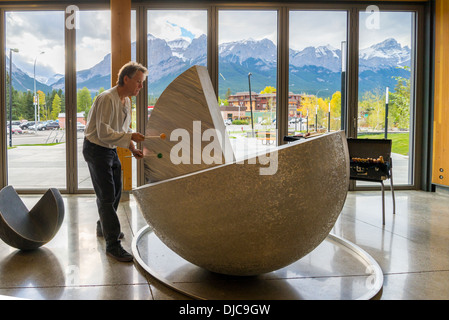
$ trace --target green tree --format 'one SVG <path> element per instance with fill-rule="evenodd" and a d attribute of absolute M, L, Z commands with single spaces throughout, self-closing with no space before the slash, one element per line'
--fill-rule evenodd
<path fill-rule="evenodd" d="M 228 106 L 229 104 L 228 100 L 226 99 L 221 99 L 219 96 L 218 98 L 218 104 L 219 106 L 223 105 Z"/>
<path fill-rule="evenodd" d="M 16 102 L 14 105 L 15 112 L 17 113 L 18 119 L 34 120 L 34 111 L 33 98 L 33 94 L 30 90 L 25 92 L 17 92 L 17 98 L 13 93 L 13 97 Z"/>
<path fill-rule="evenodd" d="M 231 97 L 232 93 L 231 91 L 230 88 L 228 88 L 225 95 L 225 98 L 227 101 L 230 95 Z"/>
<path fill-rule="evenodd" d="M 57 93 L 61 100 L 61 112 L 64 113 L 65 111 L 65 95 L 63 91 L 61 90 L 63 89 L 59 89 L 57 92 Z"/>
<path fill-rule="evenodd" d="M 38 117 L 41 121 L 49 120 L 47 119 L 46 100 L 46 96 L 44 92 L 40 90 L 39 90 L 36 92 L 38 97 L 38 108 L 39 112 Z"/>
<path fill-rule="evenodd" d="M 52 104 L 51 117 L 52 120 L 54 120 L 58 119 L 58 116 L 61 111 L 61 100 L 58 94 L 56 93 L 54 96 Z"/>
<path fill-rule="evenodd" d="M 86 88 L 88 87 L 82 87 L 84 88 L 78 90 L 77 95 L 77 112 L 83 112 L 87 113 L 90 108 L 92 104 L 92 99 L 90 93 L 90 91 Z"/>
<path fill-rule="evenodd" d="M 331 117 L 331 130 L 340 130 L 341 126 L 341 93 L 340 91 L 336 91 L 332 96 L 330 103 L 331 109 L 330 107 Z"/>
<path fill-rule="evenodd" d="M 395 77 L 397 82 L 393 92 L 390 92 L 389 97 L 389 116 L 391 120 L 392 125 L 401 129 L 408 129 L 410 122 L 410 80 L 402 77 Z M 409 67 L 401 67 L 405 70 L 409 70 Z"/>
<path fill-rule="evenodd" d="M 379 91 L 378 89 L 373 92 L 365 92 L 362 99 L 359 103 L 359 116 L 358 127 L 367 127 L 373 130 L 379 130 L 383 129 L 385 122 L 385 97 Z"/>

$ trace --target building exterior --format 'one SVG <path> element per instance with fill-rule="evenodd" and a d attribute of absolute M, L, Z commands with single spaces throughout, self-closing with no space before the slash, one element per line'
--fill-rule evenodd
<path fill-rule="evenodd" d="M 222 112 L 224 119 L 229 119 L 232 117 L 233 120 L 238 119 L 239 111 L 240 113 L 240 117 L 244 116 L 240 111 L 244 110 L 247 112 L 251 112 L 251 104 L 253 107 L 253 112 L 271 112 L 275 113 L 276 109 L 276 93 L 257 93 L 253 91 L 249 95 L 249 91 L 244 92 L 238 92 L 235 94 L 229 96 L 228 100 L 229 106 L 221 106 L 220 109 Z M 289 117 L 299 115 L 302 109 L 302 98 L 305 94 L 297 94 L 290 92 L 289 95 Z M 247 118 L 248 114 L 246 114 Z"/>
<path fill-rule="evenodd" d="M 59 113 L 58 117 L 59 123 L 61 129 L 65 129 L 66 118 L 66 114 L 64 113 Z M 84 112 L 80 113 L 77 113 L 77 122 L 78 122 L 84 125 L 86 124 L 86 120 L 84 114 Z"/>

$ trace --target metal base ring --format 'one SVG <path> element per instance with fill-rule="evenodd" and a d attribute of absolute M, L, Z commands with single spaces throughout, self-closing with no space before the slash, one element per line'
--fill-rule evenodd
<path fill-rule="evenodd" d="M 381 290 L 383 285 L 383 273 L 377 262 L 365 251 L 351 242 L 331 234 L 313 251 L 301 259 L 281 269 L 269 273 L 248 277 L 231 276 L 214 273 L 199 267 L 187 261 L 168 248 L 152 231 L 150 227 L 146 226 L 140 230 L 133 240 L 132 245 L 132 252 L 137 263 L 150 275 L 168 287 L 194 299 L 215 300 L 241 299 L 256 300 L 345 300 L 354 299 L 363 300 L 375 298 Z"/>

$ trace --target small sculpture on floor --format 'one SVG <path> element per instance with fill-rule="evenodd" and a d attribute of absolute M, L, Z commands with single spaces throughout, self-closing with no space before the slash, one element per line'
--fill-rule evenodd
<path fill-rule="evenodd" d="M 31 210 L 28 210 L 15 190 L 12 186 L 5 186 L 0 192 L 0 238 L 9 245 L 18 249 L 25 250 L 32 250 L 40 247 L 53 239 L 60 228 L 64 218 L 64 204 L 60 192 L 55 188 L 50 188 L 35 205 Z"/>

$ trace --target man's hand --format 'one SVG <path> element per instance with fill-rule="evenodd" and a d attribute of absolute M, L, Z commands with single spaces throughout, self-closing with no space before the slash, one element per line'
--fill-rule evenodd
<path fill-rule="evenodd" d="M 140 142 L 145 140 L 145 136 L 143 134 L 136 132 L 134 133 L 132 133 L 131 140 L 135 142 Z"/>
<path fill-rule="evenodd" d="M 130 142 L 129 149 L 132 153 L 135 158 L 138 159 L 142 159 L 143 157 L 143 152 L 135 147 L 133 141 L 135 142 L 139 142 L 144 141 L 145 137 L 145 136 L 140 133 L 132 133 L 131 139 L 132 141 Z"/>
<path fill-rule="evenodd" d="M 135 149 L 131 151 L 133 155 L 136 159 L 142 159 L 143 157 L 143 153 L 142 151 L 138 149 Z"/>

